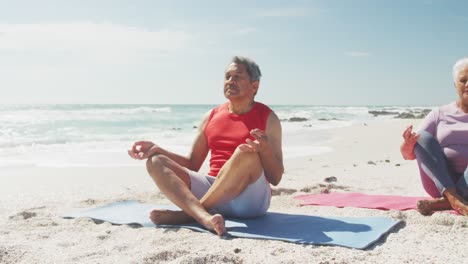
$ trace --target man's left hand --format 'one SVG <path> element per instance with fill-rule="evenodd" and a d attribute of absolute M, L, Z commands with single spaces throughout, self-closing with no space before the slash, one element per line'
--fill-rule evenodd
<path fill-rule="evenodd" d="M 256 140 L 246 139 L 246 143 L 244 144 L 239 145 L 239 149 L 242 151 L 247 152 L 261 152 L 264 150 L 268 143 L 268 138 L 265 132 L 259 129 L 254 129 L 250 131 L 250 133 L 255 139 Z"/>

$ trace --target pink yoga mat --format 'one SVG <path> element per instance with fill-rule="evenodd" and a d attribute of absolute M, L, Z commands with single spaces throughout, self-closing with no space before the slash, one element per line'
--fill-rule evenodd
<path fill-rule="evenodd" d="M 417 200 L 428 199 L 430 197 L 411 197 L 405 196 L 383 195 L 370 195 L 359 193 L 347 193 L 331 192 L 333 193 L 309 194 L 296 196 L 295 198 L 301 200 L 301 205 L 316 205 L 342 207 L 354 207 L 385 210 L 396 210 L 403 211 L 417 208 Z"/>

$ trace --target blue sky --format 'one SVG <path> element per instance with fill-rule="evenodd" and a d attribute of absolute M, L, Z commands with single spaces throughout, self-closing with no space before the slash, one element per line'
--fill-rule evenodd
<path fill-rule="evenodd" d="M 116 0 L 46 1 L 0 0 L 0 103 L 97 103 L 214 104 L 223 102 L 222 87 L 224 70 L 233 54 L 252 57 L 260 65 L 263 75 L 257 100 L 270 104 L 347 105 L 438 105 L 457 99 L 451 76 L 451 67 L 457 59 L 468 55 L 468 1 L 418 0 L 410 1 L 396 0 L 250 1 L 170 1 Z"/>

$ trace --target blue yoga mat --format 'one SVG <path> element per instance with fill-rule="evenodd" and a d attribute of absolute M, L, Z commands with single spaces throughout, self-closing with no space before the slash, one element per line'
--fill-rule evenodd
<path fill-rule="evenodd" d="M 335 245 L 359 249 L 365 249 L 384 235 L 401 221 L 385 217 L 327 217 L 269 212 L 265 216 L 251 219 L 227 218 L 225 223 L 227 231 L 226 235 L 232 237 L 279 240 L 301 244 L 330 245 Z M 153 205 L 130 200 L 109 204 L 101 207 L 81 210 L 64 215 L 64 218 L 88 217 L 93 219 L 105 221 L 115 224 L 136 224 L 146 227 L 161 227 L 186 228 L 203 232 L 209 232 L 197 223 L 180 225 L 156 225 L 149 220 L 149 212 L 155 208 L 179 210 L 176 206 Z"/>

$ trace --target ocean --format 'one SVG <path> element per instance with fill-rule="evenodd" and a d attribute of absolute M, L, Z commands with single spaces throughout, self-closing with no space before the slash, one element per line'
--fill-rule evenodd
<path fill-rule="evenodd" d="M 141 163 L 129 158 L 126 152 L 136 140 L 150 140 L 172 151 L 185 155 L 189 150 L 199 122 L 203 115 L 216 105 L 143 105 L 123 104 L 119 105 L 105 104 L 100 105 L 60 104 L 29 105 L 21 104 L 0 105 L 0 167 L 31 166 L 58 167 L 89 166 L 141 166 Z M 349 126 L 356 123 L 362 123 L 390 119 L 401 113 L 417 113 L 433 107 L 411 106 L 317 106 L 282 105 L 271 106 L 282 121 L 284 157 L 289 158 L 320 154 L 332 150 L 327 144 L 327 129 Z"/>

